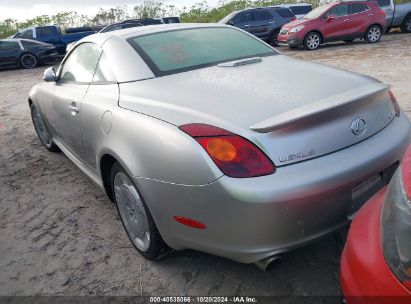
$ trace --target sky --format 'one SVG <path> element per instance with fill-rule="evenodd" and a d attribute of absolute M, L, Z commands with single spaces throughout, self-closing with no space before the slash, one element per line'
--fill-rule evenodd
<path fill-rule="evenodd" d="M 82 14 L 93 14 L 97 12 L 99 7 L 105 8 L 118 6 L 119 5 L 130 5 L 131 7 L 142 3 L 144 0 L 39 0 L 35 1 L 29 0 L 0 0 L 0 21 L 9 18 L 13 18 L 22 21 L 40 15 L 52 15 L 61 11 L 76 11 Z M 203 1 L 201 0 L 161 0 L 160 2 L 167 4 L 172 4 L 181 8 L 185 6 L 189 7 L 194 4 Z M 215 6 L 218 2 L 218 0 L 206 0 L 210 6 Z"/>

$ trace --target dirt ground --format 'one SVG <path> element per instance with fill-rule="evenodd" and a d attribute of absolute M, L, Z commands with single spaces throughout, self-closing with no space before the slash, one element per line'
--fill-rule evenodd
<path fill-rule="evenodd" d="M 99 189 L 62 154 L 48 153 L 39 142 L 32 126 L 27 99 L 29 88 L 41 81 L 44 66 L 33 70 L 13 70 L 0 72 L 0 295 L 202 295 L 304 296 L 308 295 L 339 296 L 339 258 L 342 247 L 337 238 L 331 236 L 285 255 L 272 271 L 263 272 L 252 265 L 243 265 L 225 259 L 191 251 L 176 252 L 160 261 L 150 262 L 142 258 L 132 246 L 125 234 L 114 206 Z M 410 114 L 411 108 L 411 34 L 391 34 L 383 37 L 382 42 L 372 45 L 361 42 L 349 44 L 333 44 L 314 51 L 279 49 L 286 55 L 331 65 L 369 75 L 391 84 L 401 106 Z"/>

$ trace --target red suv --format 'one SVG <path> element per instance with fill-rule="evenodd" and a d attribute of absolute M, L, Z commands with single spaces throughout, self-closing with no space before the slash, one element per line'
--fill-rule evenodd
<path fill-rule="evenodd" d="M 381 10 L 376 2 L 354 1 L 342 2 L 329 4 L 321 6 L 313 10 L 306 15 L 302 19 L 285 24 L 281 29 L 278 38 L 279 45 L 287 45 L 291 48 L 299 47 L 302 45 L 307 49 L 312 50 L 317 49 L 321 43 L 340 40 L 351 42 L 357 38 L 362 38 L 371 43 L 378 42 L 386 28 L 385 12 Z"/>

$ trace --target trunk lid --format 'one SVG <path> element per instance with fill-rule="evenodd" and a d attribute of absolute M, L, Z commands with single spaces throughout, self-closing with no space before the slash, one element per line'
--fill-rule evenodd
<path fill-rule="evenodd" d="M 280 56 L 263 57 L 261 62 L 238 66 L 232 65 L 216 66 L 137 82 L 120 84 L 120 106 L 135 111 L 149 115 L 171 123 L 177 126 L 189 123 L 205 123 L 221 127 L 250 139 L 262 149 L 272 160 L 276 166 L 286 165 L 333 152 L 358 143 L 375 134 L 385 127 L 394 118 L 393 107 L 387 92 L 388 86 L 368 77 L 321 65 Z"/>

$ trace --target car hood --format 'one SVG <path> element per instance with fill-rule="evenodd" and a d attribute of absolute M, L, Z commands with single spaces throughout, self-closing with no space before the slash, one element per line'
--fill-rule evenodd
<path fill-rule="evenodd" d="M 120 90 L 121 94 L 119 103 L 121 107 L 147 114 L 171 123 L 177 125 L 196 122 L 222 122 L 246 128 L 264 120 L 325 98 L 334 95 L 363 86 L 375 81 L 360 75 L 322 65 L 294 59 L 281 55 L 262 57 L 262 62 L 247 65 L 232 67 L 215 66 L 142 81 L 120 84 Z"/>
<path fill-rule="evenodd" d="M 309 19 L 297 19 L 297 20 L 290 22 L 282 26 L 284 27 L 281 28 L 286 29 L 290 29 L 297 26 L 309 23 L 313 20 Z"/>

